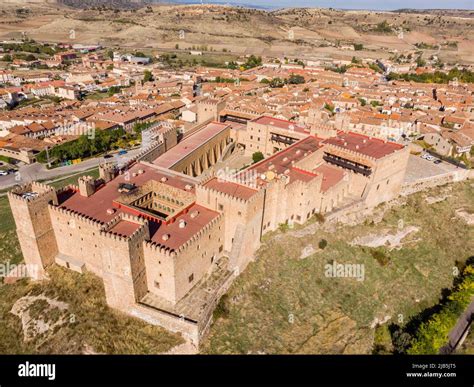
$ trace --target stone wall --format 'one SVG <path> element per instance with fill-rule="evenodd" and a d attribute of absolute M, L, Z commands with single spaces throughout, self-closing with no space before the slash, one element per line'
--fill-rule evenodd
<path fill-rule="evenodd" d="M 401 192 L 401 195 L 406 196 L 423 190 L 442 185 L 474 178 L 474 170 L 470 170 L 458 169 L 458 170 L 435 176 L 417 180 L 412 182 L 408 182 L 403 184 Z"/>
<path fill-rule="evenodd" d="M 36 269 L 37 279 L 45 278 L 45 268 L 54 263 L 54 259 L 58 252 L 56 237 L 55 233 L 53 229 L 48 207 L 48 202 L 57 202 L 57 198 L 55 190 L 48 186 L 38 183 L 34 183 L 17 188 L 8 193 L 9 202 L 16 225 L 18 238 L 23 255 L 26 264 L 33 265 Z M 22 197 L 23 192 L 35 192 L 38 197 L 26 198 Z"/>

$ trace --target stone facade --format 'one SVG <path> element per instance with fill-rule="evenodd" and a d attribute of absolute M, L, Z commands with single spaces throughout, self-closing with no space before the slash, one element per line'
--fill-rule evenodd
<path fill-rule="evenodd" d="M 15 189 L 8 194 L 25 262 L 40 266 L 41 277 L 45 277 L 45 268 L 56 263 L 80 272 L 88 270 L 103 279 L 108 305 L 183 334 L 197 345 L 209 326 L 213 309 L 236 275 L 245 269 L 259 247 L 262 235 L 276 229 L 282 224 L 303 223 L 316 214 L 330 213 L 344 206 L 361 205 L 369 208 L 398 196 L 402 187 L 408 156 L 407 148 L 356 134 L 338 133 L 336 137 L 320 138 L 300 127 L 292 127 L 293 123 L 266 119 L 249 122 L 240 144 L 248 149 L 254 143 L 268 157 L 233 176 L 207 176 L 199 179 L 146 161 L 132 162 L 125 173 L 108 164 L 101 166 L 98 181 L 86 176 L 78 179 L 78 185 L 59 190 L 37 183 Z M 257 143 L 249 136 L 260 129 L 266 137 Z M 230 134 L 228 130 L 222 134 L 219 144 Z M 222 273 L 218 280 L 214 279 L 216 272 Z M 197 294 L 206 294 L 205 301 Z M 214 290 L 201 293 L 203 288 Z M 286 141 L 293 134 L 294 140 Z"/>

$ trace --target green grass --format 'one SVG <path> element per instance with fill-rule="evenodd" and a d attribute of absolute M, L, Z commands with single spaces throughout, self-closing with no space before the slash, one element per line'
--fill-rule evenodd
<path fill-rule="evenodd" d="M 389 323 L 402 325 L 419 312 L 438 303 L 443 289 L 453 287 L 453 267 L 474 255 L 474 230 L 453 214 L 456 209 L 462 207 L 473 209 L 474 187 L 468 182 L 453 185 L 448 200 L 430 205 L 425 200 L 426 195 L 442 195 L 450 187 L 438 187 L 427 193 L 419 193 L 407 198 L 406 204 L 387 210 L 381 223 L 375 225 L 370 220 L 359 226 L 341 226 L 331 231 L 318 231 L 312 235 L 297 237 L 290 230 L 285 233 L 277 232 L 265 237 L 263 245 L 257 254 L 257 258 L 235 282 L 228 293 L 227 316 L 219 318 L 213 325 L 204 347 L 204 353 L 254 353 L 263 351 L 269 353 L 372 353 L 375 329 L 371 327 L 375 318 L 382 319 L 390 315 Z M 372 233 L 379 234 L 385 229 L 395 232 L 400 219 L 408 226 L 417 226 L 421 230 L 405 238 L 403 248 L 390 251 L 384 247 L 373 249 L 349 244 L 355 237 Z M 363 264 L 365 268 L 365 281 L 348 278 L 329 278 L 324 275 L 324 264 L 333 262 Z M 321 238 L 328 241 L 326 248 L 303 260 L 299 259 L 302 249 L 310 243 L 316 249 Z"/>
<path fill-rule="evenodd" d="M 81 172 L 68 176 L 64 178 L 60 178 L 48 184 L 56 188 L 62 188 L 66 186 L 71 184 L 76 185 L 79 178 L 82 176 L 88 175 L 98 179 L 99 175 L 99 170 L 98 168 L 94 168 L 89 170 Z"/>
<path fill-rule="evenodd" d="M 109 97 L 111 96 L 107 93 L 109 92 L 96 92 L 94 93 L 89 94 L 84 98 L 87 100 L 91 100 L 96 101 L 104 99 Z"/>
<path fill-rule="evenodd" d="M 1 220 L 0 225 L 0 263 L 10 262 L 16 264 L 22 261 L 22 257 L 20 248 L 16 233 L 14 220 L 10 208 L 7 196 L 0 196 L 0 216 Z"/>

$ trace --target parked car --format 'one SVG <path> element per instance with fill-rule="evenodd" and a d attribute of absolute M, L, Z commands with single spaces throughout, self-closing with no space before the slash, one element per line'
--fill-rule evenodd
<path fill-rule="evenodd" d="M 442 160 L 438 159 L 434 161 L 434 164 L 441 164 L 442 162 Z"/>
<path fill-rule="evenodd" d="M 107 154 L 103 156 L 105 159 L 112 158 L 113 156 L 114 155 Z"/>
<path fill-rule="evenodd" d="M 7 176 L 9 174 L 8 171 L 2 170 L 0 170 L 0 176 Z"/>
<path fill-rule="evenodd" d="M 127 154 L 127 151 L 125 150 L 120 150 L 118 153 L 118 155 L 123 155 Z"/>
<path fill-rule="evenodd" d="M 22 194 L 22 198 L 26 199 L 30 199 L 34 198 L 38 196 L 38 193 L 36 192 L 26 192 Z"/>

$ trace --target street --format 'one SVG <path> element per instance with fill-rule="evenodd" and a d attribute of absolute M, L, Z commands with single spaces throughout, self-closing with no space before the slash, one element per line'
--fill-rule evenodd
<path fill-rule="evenodd" d="M 86 160 L 80 163 L 56 168 L 48 170 L 45 165 L 38 163 L 23 166 L 15 173 L 10 174 L 6 176 L 0 176 L 0 190 L 6 189 L 18 184 L 24 184 L 32 181 L 45 180 L 51 180 L 58 177 L 70 175 L 91 169 L 98 166 L 101 162 L 108 161 L 115 161 L 117 158 L 104 159 L 104 157 L 99 157 Z M 127 158 L 132 157 L 139 153 L 141 149 L 137 148 L 129 151 L 122 157 Z"/>

